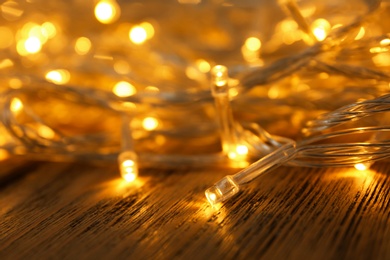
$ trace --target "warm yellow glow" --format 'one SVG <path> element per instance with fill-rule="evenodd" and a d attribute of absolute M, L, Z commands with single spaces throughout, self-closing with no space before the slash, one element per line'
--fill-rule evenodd
<path fill-rule="evenodd" d="M 143 43 L 147 40 L 148 36 L 146 30 L 142 27 L 138 25 L 132 28 L 129 33 L 129 37 L 130 39 L 133 43 L 138 45 Z"/>
<path fill-rule="evenodd" d="M 245 44 L 244 44 L 247 49 L 254 52 L 259 50 L 261 47 L 261 42 L 258 38 L 254 37 L 250 37 L 246 39 Z"/>
<path fill-rule="evenodd" d="M 57 34 L 57 30 L 54 24 L 50 22 L 44 22 L 41 26 L 42 33 L 46 35 L 48 38 L 52 38 Z"/>
<path fill-rule="evenodd" d="M 44 125 L 40 125 L 38 128 L 38 133 L 41 137 L 49 139 L 53 139 L 55 136 L 55 132 L 50 128 Z"/>
<path fill-rule="evenodd" d="M 32 54 L 37 53 L 41 50 L 42 46 L 41 42 L 38 37 L 32 36 L 25 40 L 24 44 L 24 48 L 28 53 Z"/>
<path fill-rule="evenodd" d="M 390 53 L 386 52 L 388 53 L 380 53 L 374 56 L 372 59 L 376 66 L 385 67 L 386 67 L 390 66 Z"/>
<path fill-rule="evenodd" d="M 62 69 L 57 69 L 59 70 L 53 70 L 48 72 L 45 77 L 46 77 L 47 80 L 56 84 L 65 84 L 69 81 L 70 77 L 70 73 L 66 70 Z"/>
<path fill-rule="evenodd" d="M 196 60 L 196 64 L 200 72 L 201 71 L 202 73 L 206 73 L 210 71 L 211 67 L 209 63 L 205 60 L 201 59 L 197 59 L 199 60 Z"/>
<path fill-rule="evenodd" d="M 362 171 L 363 171 L 367 170 L 370 166 L 370 164 L 358 163 L 359 164 L 355 164 L 354 166 L 357 170 Z"/>
<path fill-rule="evenodd" d="M 243 145 L 238 145 L 236 149 L 238 155 L 246 155 L 248 154 L 248 150 L 247 146 Z"/>
<path fill-rule="evenodd" d="M 128 62 L 121 60 L 114 62 L 114 69 L 117 73 L 122 74 L 126 74 L 130 72 L 130 64 L 129 66 Z"/>
<path fill-rule="evenodd" d="M 136 88 L 128 82 L 124 81 L 120 81 L 114 86 L 113 90 L 112 90 L 114 94 L 120 97 L 128 97 L 135 94 L 136 92 Z"/>
<path fill-rule="evenodd" d="M 365 30 L 364 27 L 361 27 L 358 33 L 355 38 L 355 40 L 359 40 L 363 38 L 365 34 Z"/>
<path fill-rule="evenodd" d="M 3 149 L 0 149 L 0 161 L 5 160 L 8 158 L 9 158 L 9 154 L 7 150 Z"/>
<path fill-rule="evenodd" d="M 390 39 L 388 38 L 384 38 L 386 39 L 382 39 L 380 42 L 380 45 L 385 46 L 390 45 Z"/>
<path fill-rule="evenodd" d="M 216 195 L 213 193 L 209 193 L 208 196 L 209 200 L 214 201 L 216 200 Z"/>
<path fill-rule="evenodd" d="M 7 48 L 11 46 L 13 42 L 13 38 L 14 38 L 12 30 L 7 27 L 3 26 L 1 26 L 0 29 L 0 49 L 5 48 Z"/>
<path fill-rule="evenodd" d="M 104 24 L 109 24 L 114 22 L 119 18 L 120 10 L 118 5 L 115 1 L 111 0 L 112 1 L 106 0 L 102 0 L 97 3 L 94 10 L 96 19 L 100 22 Z"/>
<path fill-rule="evenodd" d="M 155 31 L 153 25 L 147 22 L 142 22 L 140 25 L 140 27 L 144 29 L 146 33 L 146 37 L 147 39 L 151 39 L 154 35 Z"/>
<path fill-rule="evenodd" d="M 331 28 L 331 26 L 329 22 L 326 20 L 321 18 L 314 21 L 311 27 L 314 35 L 318 41 L 323 41 L 327 36 Z"/>
<path fill-rule="evenodd" d="M 381 53 L 388 52 L 389 50 L 389 48 L 387 47 L 372 47 L 371 49 L 370 47 L 370 52 L 373 53 Z"/>
<path fill-rule="evenodd" d="M 18 98 L 13 98 L 11 102 L 10 108 L 12 112 L 16 113 L 20 112 L 23 108 L 23 104 L 21 100 Z"/>
<path fill-rule="evenodd" d="M 11 78 L 8 83 L 9 83 L 10 88 L 17 89 L 21 88 L 23 84 L 21 80 L 17 78 Z"/>
<path fill-rule="evenodd" d="M 121 164 L 125 167 L 131 167 L 135 165 L 134 161 L 132 160 L 126 160 Z"/>
<path fill-rule="evenodd" d="M 0 69 L 3 69 L 8 68 L 13 66 L 15 64 L 11 61 L 13 60 L 7 59 L 3 59 L 5 60 L 1 60 L 0 63 Z"/>
<path fill-rule="evenodd" d="M 75 47 L 74 47 L 77 54 L 81 55 L 85 55 L 86 54 L 90 51 L 91 47 L 91 42 L 88 38 L 84 37 L 80 37 L 76 40 L 75 45 Z"/>
<path fill-rule="evenodd" d="M 132 172 L 128 172 L 123 175 L 121 176 L 128 182 L 133 182 L 137 177 L 137 175 Z"/>
<path fill-rule="evenodd" d="M 158 127 L 159 123 L 157 119 L 153 117 L 146 117 L 142 122 L 142 124 L 145 130 L 151 131 L 152 130 L 156 129 Z"/>
<path fill-rule="evenodd" d="M 145 88 L 145 91 L 151 92 L 155 92 L 155 93 L 159 92 L 159 89 L 157 87 L 153 86 L 149 86 Z"/>

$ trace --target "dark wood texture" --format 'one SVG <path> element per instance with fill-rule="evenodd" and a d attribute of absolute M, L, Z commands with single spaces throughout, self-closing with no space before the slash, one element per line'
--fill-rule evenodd
<path fill-rule="evenodd" d="M 390 259 L 390 213 L 389 200 L 390 192 L 389 163 L 376 164 L 370 171 L 361 172 L 348 168 L 320 169 L 283 167 L 263 176 L 244 188 L 239 195 L 218 209 L 212 209 L 203 197 L 205 189 L 226 174 L 234 174 L 234 169 L 198 169 L 182 168 L 174 170 L 142 169 L 140 178 L 134 185 L 125 185 L 118 177 L 118 171 L 115 164 L 94 165 L 77 163 L 54 163 L 22 162 L 14 160 L 0 163 L 0 259 L 140 259 L 260 259 Z"/>

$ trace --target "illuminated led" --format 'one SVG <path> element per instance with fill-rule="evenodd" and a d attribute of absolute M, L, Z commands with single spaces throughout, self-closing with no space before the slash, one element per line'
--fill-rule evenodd
<path fill-rule="evenodd" d="M 387 47 L 372 47 L 371 49 L 370 47 L 370 52 L 373 53 L 383 53 L 389 51 L 389 48 Z"/>
<path fill-rule="evenodd" d="M 39 135 L 44 138 L 49 139 L 53 139 L 55 137 L 55 133 L 52 129 L 47 126 L 43 125 L 40 125 L 37 130 Z"/>
<path fill-rule="evenodd" d="M 386 38 L 380 41 L 380 45 L 385 46 L 390 45 L 390 39 L 388 38 Z"/>
<path fill-rule="evenodd" d="M 27 52 L 31 54 L 38 53 L 41 49 L 42 45 L 40 40 L 37 37 L 33 36 L 31 37 L 29 37 L 24 43 L 24 47 Z"/>
<path fill-rule="evenodd" d="M 151 131 L 157 128 L 159 124 L 158 120 L 156 118 L 152 117 L 147 117 L 143 119 L 142 124 L 144 129 L 150 131 Z"/>
<path fill-rule="evenodd" d="M 359 170 L 360 171 L 364 171 L 370 168 L 371 164 L 369 163 L 359 163 L 354 165 L 355 169 Z"/>
<path fill-rule="evenodd" d="M 107 24 L 112 23 L 118 19 L 120 11 L 119 7 L 116 2 L 112 1 L 104 0 L 103 1 L 99 1 L 96 5 L 94 10 L 96 19 L 100 22 L 104 24 Z"/>
<path fill-rule="evenodd" d="M 314 35 L 318 41 L 323 41 L 327 36 L 331 28 L 330 23 L 326 20 L 321 18 L 314 21 L 311 27 Z"/>
<path fill-rule="evenodd" d="M 128 82 L 124 81 L 120 81 L 114 86 L 113 91 L 114 94 L 120 97 L 127 97 L 135 94 L 136 92 L 136 88 Z"/>
<path fill-rule="evenodd" d="M 372 59 L 376 66 L 382 67 L 381 66 L 385 67 L 390 66 L 390 53 L 386 52 L 387 53 L 380 53 L 374 56 Z"/>
<path fill-rule="evenodd" d="M 56 84 L 65 84 L 69 81 L 70 77 L 70 73 L 66 70 L 62 69 L 57 69 L 59 70 L 53 70 L 48 72 L 45 77 L 47 80 Z"/>
<path fill-rule="evenodd" d="M 133 151 L 124 151 L 118 156 L 118 160 L 121 177 L 128 182 L 132 182 L 136 179 L 138 175 L 138 171 L 137 156 Z"/>
<path fill-rule="evenodd" d="M 237 153 L 240 155 L 247 155 L 248 153 L 248 147 L 244 145 L 238 145 L 236 149 Z"/>
<path fill-rule="evenodd" d="M 137 25 L 132 28 L 129 33 L 129 37 L 130 39 L 133 43 L 138 45 L 143 43 L 147 40 L 148 36 L 146 30 L 142 27 Z"/>
<path fill-rule="evenodd" d="M 23 104 L 21 100 L 18 98 L 13 98 L 11 102 L 10 108 L 12 112 L 16 113 L 20 112 L 23 108 Z"/>
<path fill-rule="evenodd" d="M 88 38 L 84 37 L 80 37 L 76 40 L 75 45 L 75 47 L 74 47 L 77 54 L 81 55 L 85 55 L 86 54 L 90 51 L 91 47 L 91 42 Z"/>
<path fill-rule="evenodd" d="M 250 37 L 246 39 L 245 43 L 245 47 L 249 50 L 254 52 L 259 50 L 261 47 L 261 42 L 258 38 L 254 37 Z"/>
<path fill-rule="evenodd" d="M 209 63 L 205 60 L 201 59 L 197 59 L 199 60 L 196 60 L 196 64 L 200 72 L 201 71 L 202 73 L 206 73 L 210 71 L 211 67 Z"/>

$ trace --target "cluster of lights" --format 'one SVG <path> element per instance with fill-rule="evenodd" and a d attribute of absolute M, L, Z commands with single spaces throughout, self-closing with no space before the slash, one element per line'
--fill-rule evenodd
<path fill-rule="evenodd" d="M 134 69 L 143 69 L 142 66 L 123 57 L 117 57 L 115 51 L 110 52 L 113 45 L 112 39 L 106 35 L 100 38 L 109 48 L 102 48 L 92 35 L 74 35 L 68 39 L 69 46 L 64 46 L 65 33 L 59 22 L 43 20 L 40 16 L 39 22 L 25 22 L 16 28 L 9 26 L 0 26 L 0 50 L 13 49 L 20 56 L 21 64 L 27 68 L 33 67 L 34 62 L 46 65 L 33 73 L 60 88 L 80 81 L 80 71 L 86 69 L 81 61 L 92 59 L 87 65 L 92 65 L 96 60 L 108 65 L 115 75 L 105 86 L 108 91 L 121 101 L 121 112 L 134 114 L 141 106 L 135 103 L 143 93 L 147 93 L 146 98 L 152 99 L 157 97 L 172 98 L 146 79 L 136 81 L 137 77 L 130 76 Z M 260 157 L 268 153 L 275 152 L 235 175 L 226 177 L 208 190 L 206 196 L 212 204 L 223 201 L 237 193 L 240 185 L 264 172 L 277 163 L 281 164 L 292 158 L 297 152 L 294 142 L 284 138 L 270 137 L 257 124 L 255 133 L 246 130 L 235 120 L 231 101 L 240 94 L 237 81 L 228 76 L 228 67 L 220 65 L 209 56 L 189 54 L 190 62 L 179 61 L 183 74 L 188 80 L 183 83 L 197 83 L 202 86 L 210 83 L 215 112 L 214 116 L 217 122 L 222 149 L 222 155 L 241 167 L 248 165 L 250 157 Z M 280 47 L 292 46 L 303 42 L 312 47 L 321 44 L 325 46 L 329 35 L 344 27 L 344 24 L 321 18 L 311 20 L 307 19 L 316 12 L 315 5 L 300 10 L 294 0 L 280 0 L 279 4 L 283 7 L 288 15 L 275 25 L 275 32 L 268 42 L 264 40 L 264 36 L 260 31 L 252 30 L 243 37 L 236 46 L 240 53 L 240 59 L 245 62 L 247 71 L 265 65 L 263 53 L 272 53 Z M 153 45 L 163 33 L 161 25 L 154 19 L 141 19 L 136 23 L 121 22 L 121 15 L 125 10 L 114 0 L 100 0 L 94 3 L 95 22 L 103 27 L 113 26 L 112 35 L 121 35 L 118 39 L 125 47 L 146 55 L 150 53 Z M 133 118 L 124 117 L 122 133 L 122 147 L 118 157 L 120 173 L 124 180 L 131 182 L 137 178 L 138 174 L 139 157 L 134 149 L 133 138 L 137 133 L 132 131 Z M 370 46 L 368 51 L 372 56 L 372 61 L 375 66 L 382 67 L 390 66 L 390 38 L 384 36 L 377 45 Z M 148 111 L 134 121 L 142 130 L 143 136 L 163 128 L 165 123 L 156 112 Z M 11 23 L 22 18 L 25 10 L 14 1 L 9 0 L 2 4 L 0 9 L 2 17 Z M 58 132 L 41 122 L 36 122 L 31 124 L 36 130 L 36 135 L 40 138 L 51 140 L 58 138 Z M 145 69 L 142 76 L 156 75 L 164 81 L 172 81 L 176 79 L 170 67 L 163 65 L 154 70 Z M 11 111 L 16 118 L 26 107 L 22 98 L 13 97 L 9 105 Z M 265 91 L 268 99 L 280 99 L 287 95 L 277 83 Z M 360 23 L 352 34 L 353 41 L 358 41 L 369 35 L 369 30 Z M 68 53 L 70 62 L 48 64 L 53 53 Z M 300 81 L 296 75 L 291 75 L 291 81 L 298 92 L 310 90 L 310 86 Z M 24 83 L 20 77 L 10 76 L 7 82 L 11 89 L 23 89 Z M 8 58 L 0 60 L 0 70 L 14 68 L 16 59 Z M 199 5 L 203 1 L 197 0 L 177 0 L 179 5 Z M 355 168 L 362 171 L 368 169 L 371 163 L 355 163 Z M 0 160 L 9 157 L 9 151 L 0 148 Z M 165 143 L 167 139 L 161 135 L 155 135 L 156 142 Z M 320 79 L 329 79 L 329 73 L 323 72 L 318 74 Z M 181 47 L 172 39 L 173 48 L 181 51 Z M 6 145 L 4 138 L 0 138 L 0 146 Z M 178 26 L 179 34 L 184 34 L 183 29 Z M 150 55 L 158 60 L 162 58 L 157 55 Z M 230 7 L 225 2 L 224 7 Z M 212 33 L 209 39 L 214 39 Z"/>

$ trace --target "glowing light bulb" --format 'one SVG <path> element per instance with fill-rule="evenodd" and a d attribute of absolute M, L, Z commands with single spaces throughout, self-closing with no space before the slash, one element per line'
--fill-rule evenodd
<path fill-rule="evenodd" d="M 386 38 L 380 41 L 380 45 L 385 46 L 390 45 L 390 39 L 388 38 Z"/>
<path fill-rule="evenodd" d="M 49 127 L 44 125 L 40 125 L 37 130 L 39 135 L 44 138 L 49 139 L 53 139 L 55 136 L 55 132 L 50 128 Z"/>
<path fill-rule="evenodd" d="M 136 92 L 136 88 L 128 82 L 124 81 L 120 81 L 114 86 L 113 91 L 114 94 L 120 97 L 128 97 L 135 94 Z"/>
<path fill-rule="evenodd" d="M 205 73 L 209 72 L 211 68 L 210 64 L 205 60 L 201 59 L 197 59 L 199 60 L 196 60 L 196 64 L 200 72 Z"/>
<path fill-rule="evenodd" d="M 19 113 L 23 108 L 23 104 L 21 100 L 18 98 L 13 98 L 11 102 L 10 107 L 11 111 L 15 113 Z"/>
<path fill-rule="evenodd" d="M 31 54 L 37 53 L 41 50 L 42 46 L 41 42 L 38 37 L 32 36 L 27 39 L 26 39 L 24 43 L 24 47 L 27 52 Z"/>
<path fill-rule="evenodd" d="M 120 13 L 120 9 L 118 5 L 115 1 L 103 0 L 97 3 L 94 10 L 96 19 L 100 22 L 104 24 L 109 24 L 115 22 L 119 17 Z"/>
<path fill-rule="evenodd" d="M 88 38 L 84 37 L 81 37 L 77 39 L 75 43 L 75 47 L 74 47 L 77 54 L 82 55 L 83 55 L 87 54 L 90 50 L 92 45 L 90 40 Z"/>
<path fill-rule="evenodd" d="M 69 81 L 70 77 L 70 73 L 66 70 L 62 69 L 57 69 L 59 70 L 54 70 L 50 71 L 46 74 L 45 78 L 49 81 L 56 84 L 65 84 Z"/>
<path fill-rule="evenodd" d="M 369 163 L 359 163 L 354 165 L 355 169 L 359 170 L 360 171 L 364 171 L 370 168 L 371 164 Z"/>
<path fill-rule="evenodd" d="M 331 28 L 330 23 L 326 20 L 321 18 L 314 21 L 311 27 L 314 35 L 318 41 L 323 41 L 327 36 Z"/>
<path fill-rule="evenodd" d="M 142 122 L 142 124 L 145 130 L 151 131 L 156 129 L 158 127 L 159 123 L 157 119 L 153 117 L 146 117 Z"/>
<path fill-rule="evenodd" d="M 247 49 L 253 52 L 258 51 L 261 47 L 261 42 L 258 38 L 254 37 L 250 37 L 246 39 L 245 44 L 244 44 Z"/>
<path fill-rule="evenodd" d="M 118 160 L 120 171 L 122 178 L 128 182 L 132 182 L 137 178 L 138 174 L 138 170 L 137 155 L 132 151 L 126 151 L 124 152 L 123 152 L 119 155 Z"/>
<path fill-rule="evenodd" d="M 143 27 L 136 25 L 138 26 L 135 26 L 130 30 L 129 35 L 130 40 L 135 44 L 139 45 L 145 42 L 146 41 L 148 36 L 146 31 Z"/>

